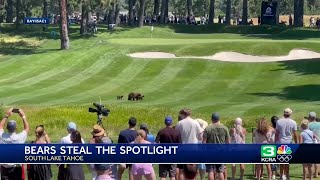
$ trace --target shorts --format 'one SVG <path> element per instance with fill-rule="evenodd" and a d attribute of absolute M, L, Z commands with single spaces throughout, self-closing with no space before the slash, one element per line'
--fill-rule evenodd
<path fill-rule="evenodd" d="M 206 164 L 206 171 L 209 172 L 213 172 L 222 173 L 224 172 L 225 168 L 223 164 Z"/>
<path fill-rule="evenodd" d="M 132 165 L 132 169 L 131 171 L 133 175 L 142 175 L 153 174 L 154 172 L 154 170 L 152 164 L 134 164 Z"/>
<path fill-rule="evenodd" d="M 205 164 L 198 164 L 198 169 L 201 170 L 206 170 L 206 168 Z"/>
<path fill-rule="evenodd" d="M 277 169 L 277 164 L 271 164 L 271 169 L 272 171 L 276 171 Z"/>
<path fill-rule="evenodd" d="M 159 164 L 159 177 L 162 178 L 166 178 L 169 174 L 170 179 L 171 178 L 176 176 L 176 171 L 177 165 L 173 164 Z"/>

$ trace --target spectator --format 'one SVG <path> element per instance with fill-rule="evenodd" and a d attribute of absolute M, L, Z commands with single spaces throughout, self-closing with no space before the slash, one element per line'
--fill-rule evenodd
<path fill-rule="evenodd" d="M 293 19 L 291 14 L 289 17 L 289 25 L 292 26 L 293 24 Z"/>
<path fill-rule="evenodd" d="M 308 116 L 309 123 L 308 125 L 310 130 L 319 138 L 320 138 L 320 122 L 315 121 L 317 120 L 317 116 L 315 112 L 310 112 Z M 314 178 L 318 178 L 318 174 L 319 174 L 318 170 L 319 166 L 318 164 L 314 164 Z M 315 143 L 320 143 L 319 141 Z"/>
<path fill-rule="evenodd" d="M 185 178 L 184 180 L 196 180 L 197 170 L 197 165 L 195 164 L 188 164 L 184 166 L 184 170 L 183 170 Z"/>
<path fill-rule="evenodd" d="M 274 129 L 271 127 L 266 119 L 262 118 L 258 123 L 257 128 L 254 132 L 255 143 L 258 144 L 273 144 L 275 139 L 275 129 Z M 261 178 L 262 171 L 263 167 L 263 165 L 259 164 L 257 165 L 256 166 L 256 173 L 258 180 L 262 179 Z M 271 179 L 272 175 L 271 166 L 270 164 L 266 164 L 267 171 L 268 175 L 268 179 Z"/>
<path fill-rule="evenodd" d="M 279 173 L 277 171 L 277 165 L 275 164 L 271 164 L 272 175 L 272 179 L 275 180 L 277 175 L 279 175 Z M 275 130 L 276 128 L 276 124 L 279 118 L 276 116 L 272 116 L 271 120 L 272 126 Z M 262 176 L 262 173 L 261 174 Z"/>
<path fill-rule="evenodd" d="M 301 127 L 300 142 L 302 143 L 311 144 L 315 143 L 315 140 L 319 140 L 317 136 L 310 130 L 309 131 L 308 122 L 309 124 L 308 120 L 303 120 L 301 123 Z M 308 178 L 310 180 L 312 180 L 312 173 L 313 175 L 312 168 L 312 164 L 303 164 L 303 180 L 305 180 L 307 179 L 307 173 L 309 177 Z M 308 170 L 308 174 L 307 172 Z"/>
<path fill-rule="evenodd" d="M 143 175 L 147 180 L 156 180 L 155 173 L 152 164 L 134 164 L 132 165 L 132 169 L 133 179 L 136 180 L 141 180 Z M 138 144 L 150 144 L 150 142 L 146 140 L 146 132 L 143 130 L 141 129 L 137 131 L 137 136 L 133 143 Z"/>
<path fill-rule="evenodd" d="M 68 135 L 64 137 L 61 139 L 60 144 L 71 144 L 73 143 L 71 138 L 71 134 L 76 131 L 77 131 L 77 125 L 73 122 L 69 122 L 67 128 Z M 65 165 L 61 164 L 63 165 L 58 165 L 58 180 L 63 180 L 68 179 L 70 178 L 69 165 Z M 83 139 L 81 139 L 82 143 L 85 143 Z"/>
<path fill-rule="evenodd" d="M 315 19 L 316 18 L 312 17 L 310 19 L 310 23 L 309 27 L 315 27 L 316 26 Z"/>
<path fill-rule="evenodd" d="M 218 114 L 213 112 L 212 117 L 212 124 L 207 127 L 204 131 L 203 138 L 203 143 L 223 144 L 229 144 L 230 142 L 230 138 L 228 128 L 224 126 L 224 125 L 220 123 L 220 118 Z M 217 174 L 218 178 L 218 180 L 224 180 L 224 173 L 223 175 L 224 169 L 224 165 L 222 164 L 207 164 L 206 166 L 208 174 L 208 178 L 209 180 L 213 180 L 215 179 L 214 170 Z"/>
<path fill-rule="evenodd" d="M 234 144 L 245 144 L 246 129 L 241 126 L 243 126 L 242 119 L 238 117 L 238 118 L 235 119 L 234 123 L 234 127 L 230 129 L 230 133 L 231 143 Z M 243 178 L 245 167 L 245 165 L 244 164 L 240 164 L 240 180 L 244 179 Z M 234 180 L 235 178 L 236 170 L 236 166 L 234 163 L 232 166 L 232 179 Z"/>
<path fill-rule="evenodd" d="M 69 164 L 71 165 L 66 165 L 68 166 L 68 170 L 70 174 L 69 179 L 70 180 L 85 180 L 85 177 L 83 168 L 81 164 Z M 73 131 L 71 134 L 70 138 L 73 144 L 81 144 L 83 143 L 80 132 L 78 131 Z M 67 178 L 66 180 L 68 180 Z"/>
<path fill-rule="evenodd" d="M 155 142 L 155 138 L 153 134 L 151 134 L 146 124 L 141 124 L 140 127 L 140 129 L 145 130 L 147 135 L 147 141 L 151 142 L 149 143 L 154 143 Z"/>
<path fill-rule="evenodd" d="M 206 172 L 206 169 L 205 164 L 198 164 L 198 168 L 200 177 L 201 180 L 203 180 Z M 205 121 L 201 119 L 195 119 L 199 124 L 203 133 L 204 129 L 208 126 L 208 123 Z M 202 141 L 202 140 L 200 140 L 199 142 L 201 145 Z"/>
<path fill-rule="evenodd" d="M 187 109 L 182 109 L 179 113 L 179 117 L 183 119 L 179 121 L 175 128 L 179 133 L 181 135 L 181 139 L 183 144 L 196 144 L 199 142 L 198 141 L 202 140 L 202 135 L 203 131 L 202 131 L 200 126 L 198 122 L 194 120 L 190 117 L 191 115 L 191 110 Z M 177 165 L 179 169 L 179 179 L 184 179 L 184 174 L 180 172 L 183 171 L 184 167 L 182 166 L 185 166 L 180 164 L 178 165 Z"/>
<path fill-rule="evenodd" d="M 72 144 L 71 138 L 69 137 L 71 137 L 71 133 L 77 130 L 77 125 L 73 122 L 69 122 L 71 123 L 68 123 L 67 129 L 68 135 L 62 138 L 60 142 L 60 144 Z M 82 138 L 82 143 L 85 143 L 83 139 Z"/>
<path fill-rule="evenodd" d="M 122 143 L 125 144 L 133 142 L 137 136 L 137 130 L 136 132 L 135 127 L 137 123 L 137 122 L 136 118 L 132 117 L 128 120 L 129 128 L 121 131 L 118 138 L 118 143 Z M 133 180 L 133 175 L 132 177 L 131 169 L 132 165 L 130 164 L 120 164 L 118 170 L 118 176 L 119 180 L 123 179 L 122 178 L 123 173 L 125 170 L 125 169 L 129 168 L 129 180 Z"/>
<path fill-rule="evenodd" d="M 181 137 L 178 131 L 176 130 L 172 127 L 173 121 L 172 117 L 168 116 L 165 119 L 164 124 L 165 122 L 166 127 L 160 130 L 157 135 L 155 142 L 158 143 L 163 143 L 167 144 L 174 143 L 181 143 Z M 159 164 L 159 176 L 161 180 L 165 180 L 168 174 L 171 180 L 175 180 L 176 174 L 176 165 L 174 164 Z"/>
<path fill-rule="evenodd" d="M 262 17 L 258 16 L 258 25 L 261 25 L 261 18 Z"/>
<path fill-rule="evenodd" d="M 106 167 L 104 165 L 96 167 L 96 165 L 93 165 L 93 164 L 89 166 L 91 171 L 92 177 L 93 180 L 96 180 L 97 178 L 97 173 L 100 173 L 101 177 L 98 178 L 100 179 L 105 178 L 110 176 L 110 178 L 117 178 L 114 176 L 117 176 L 117 166 L 115 165 L 108 165 L 113 168 L 111 168 L 109 172 L 109 169 L 104 170 L 107 172 L 102 172 L 102 168 Z M 105 131 L 100 125 L 97 124 L 93 126 L 93 129 L 91 133 L 92 135 L 92 139 L 90 140 L 90 144 L 97 144 L 99 143 L 110 144 L 113 142 L 106 136 Z M 98 167 L 98 171 L 97 169 Z"/>
<path fill-rule="evenodd" d="M 290 117 L 292 113 L 292 111 L 290 108 L 286 108 L 284 111 L 284 117 L 278 120 L 276 126 L 276 135 L 275 137 L 276 143 L 281 144 L 291 144 L 294 139 L 295 144 L 296 143 L 298 143 L 298 138 L 296 133 L 297 129 L 297 125 L 295 121 L 292 119 Z M 282 177 L 282 179 L 289 179 L 289 165 L 280 165 L 280 173 Z"/>
<path fill-rule="evenodd" d="M 111 177 L 112 171 L 112 169 L 111 171 L 113 165 L 105 164 L 96 164 L 95 166 L 94 164 L 95 171 L 96 169 L 97 176 L 95 180 L 115 180 L 115 179 Z"/>
<path fill-rule="evenodd" d="M 29 124 L 27 120 L 26 116 L 23 110 L 21 109 L 16 109 L 10 108 L 5 114 L 0 123 L 0 140 L 1 144 L 24 144 L 27 138 L 27 135 L 29 131 Z M 24 166 L 20 164 L 2 164 L 1 167 L 1 179 L 20 180 L 24 179 Z M 8 119 L 13 113 L 18 113 L 22 120 L 23 121 L 24 129 L 23 131 L 17 134 L 16 132 L 17 126 L 16 121 L 12 120 L 9 120 L 7 124 L 6 128 L 8 132 L 4 132 L 3 128 L 5 124 Z"/>
<path fill-rule="evenodd" d="M 52 178 L 51 164 L 32 164 L 30 165 L 29 165 L 27 169 L 28 171 L 28 180 L 47 180 Z M 46 132 L 45 132 L 43 124 L 38 126 L 36 126 L 35 133 L 36 138 L 34 142 L 33 140 L 32 143 L 39 144 L 46 144 L 51 143 L 50 139 Z"/>

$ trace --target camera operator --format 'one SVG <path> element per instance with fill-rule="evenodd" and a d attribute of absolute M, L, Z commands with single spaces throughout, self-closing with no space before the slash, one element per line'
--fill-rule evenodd
<path fill-rule="evenodd" d="M 26 116 L 23 110 L 22 109 L 18 109 L 10 108 L 6 113 L 0 123 L 0 143 L 3 144 L 22 144 L 26 142 L 28 131 L 29 133 L 29 124 L 27 120 Z M 2 164 L 1 167 L 1 179 L 20 180 L 24 179 L 24 169 L 22 165 L 20 164 Z M 17 126 L 16 121 L 12 120 L 9 120 L 7 124 L 6 129 L 9 131 L 5 133 L 3 128 L 5 124 L 8 119 L 13 113 L 17 113 L 22 119 L 24 125 L 24 129 L 21 133 L 16 133 Z"/>

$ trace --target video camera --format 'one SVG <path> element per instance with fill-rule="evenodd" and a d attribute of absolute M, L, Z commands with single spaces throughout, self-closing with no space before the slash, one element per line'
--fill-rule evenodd
<path fill-rule="evenodd" d="M 97 122 L 99 125 L 103 125 L 102 123 L 102 119 L 104 116 L 107 117 L 109 115 L 110 111 L 109 109 L 105 108 L 105 106 L 101 104 L 95 103 L 92 104 L 97 108 L 91 108 L 90 106 L 89 111 L 91 113 L 96 113 L 98 118 Z"/>

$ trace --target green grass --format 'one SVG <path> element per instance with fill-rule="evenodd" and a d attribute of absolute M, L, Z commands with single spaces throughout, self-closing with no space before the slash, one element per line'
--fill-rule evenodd
<path fill-rule="evenodd" d="M 64 135 L 67 122 L 72 121 L 77 123 L 85 139 L 89 139 L 91 126 L 96 122 L 96 115 L 88 112 L 88 108 L 92 102 L 99 101 L 99 95 L 104 103 L 111 111 L 110 116 L 104 121 L 110 137 L 116 140 L 119 130 L 126 128 L 128 117 L 133 116 L 138 118 L 139 123 L 147 123 L 150 127 L 152 132 L 156 133 L 163 125 L 163 118 L 167 115 L 172 115 L 176 120 L 178 110 L 185 107 L 192 108 L 194 118 L 202 118 L 208 121 L 211 113 L 216 111 L 221 114 L 223 123 L 230 127 L 234 118 L 241 116 L 247 128 L 254 127 L 258 118 L 264 116 L 269 118 L 273 115 L 281 115 L 282 110 L 287 107 L 293 108 L 294 113 L 293 118 L 299 122 L 310 111 L 316 111 L 320 100 L 320 81 L 316 80 L 320 77 L 320 59 L 291 62 L 257 63 L 236 63 L 189 59 L 150 60 L 146 59 L 134 59 L 127 56 L 127 53 L 151 51 L 159 51 L 173 53 L 178 56 L 193 55 L 211 55 L 217 52 L 226 51 L 233 51 L 256 55 L 283 55 L 296 48 L 304 48 L 320 52 L 319 37 L 320 32 L 307 29 L 293 29 L 286 27 L 252 27 L 238 26 L 234 27 L 224 26 L 171 26 L 155 27 L 151 38 L 150 27 L 138 28 L 122 27 L 110 34 L 103 26 L 99 35 L 82 37 L 78 35 L 76 27 L 71 27 L 71 49 L 67 51 L 59 51 L 60 40 L 49 39 L 51 30 L 59 31 L 55 27 L 51 27 L 49 32 L 41 32 L 41 27 L 28 27 L 17 31 L 10 29 L 10 25 L 1 25 L 5 26 L 0 37 L 0 73 L 0 101 L 7 107 L 12 106 L 24 108 L 32 127 L 43 123 L 53 140 L 57 141 Z M 128 93 L 133 91 L 138 91 L 145 94 L 145 101 L 129 102 L 125 100 Z M 292 167 L 294 179 L 301 179 L 301 167 L 297 165 Z M 120 101 L 116 100 L 116 95 L 125 95 L 124 100 Z M 248 167 L 247 178 L 251 176 L 251 167 Z M 3 43 L 10 38 L 12 43 Z M 28 140 L 32 140 L 31 134 Z"/>

